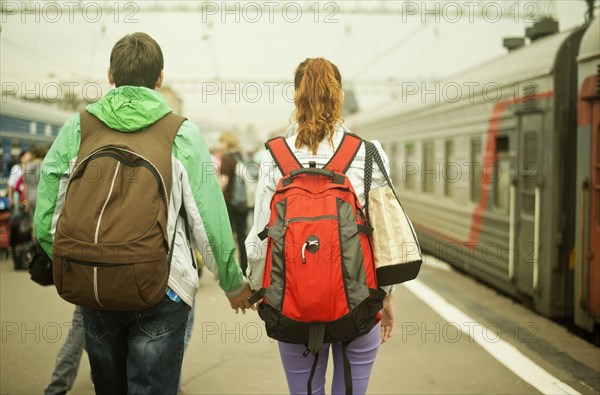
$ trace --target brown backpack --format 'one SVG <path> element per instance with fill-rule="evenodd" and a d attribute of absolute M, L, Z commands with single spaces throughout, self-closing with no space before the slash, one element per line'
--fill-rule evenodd
<path fill-rule="evenodd" d="M 53 277 L 59 296 L 74 304 L 98 309 L 131 311 L 145 309 L 157 303 L 165 294 L 169 275 L 174 235 L 170 246 L 167 230 L 167 216 L 171 193 L 172 175 L 172 147 L 175 136 L 185 118 L 172 113 L 166 115 L 155 123 L 139 131 L 125 133 L 114 130 L 86 111 L 80 114 L 81 142 L 74 169 L 68 181 L 64 202 L 56 227 L 53 244 Z"/>

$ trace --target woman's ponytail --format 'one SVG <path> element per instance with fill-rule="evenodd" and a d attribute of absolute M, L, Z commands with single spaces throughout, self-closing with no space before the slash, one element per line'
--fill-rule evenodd
<path fill-rule="evenodd" d="M 327 60 L 322 58 L 307 59 L 298 66 L 295 75 L 295 119 L 298 124 L 298 132 L 296 142 L 296 148 L 307 146 L 312 153 L 316 154 L 321 141 L 327 136 L 331 143 L 337 124 L 343 120 L 343 95 L 341 87 L 341 77 L 338 68 Z"/>

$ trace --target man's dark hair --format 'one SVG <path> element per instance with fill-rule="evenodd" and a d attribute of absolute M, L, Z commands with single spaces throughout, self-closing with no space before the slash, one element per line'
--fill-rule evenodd
<path fill-rule="evenodd" d="M 125 85 L 138 86 L 142 86 L 153 89 L 164 65 L 163 55 L 160 47 L 157 42 L 148 35 L 140 32 L 136 32 L 125 36 L 118 41 L 114 46 L 111 52 L 110 61 L 110 67 L 113 79 L 117 87 Z"/>

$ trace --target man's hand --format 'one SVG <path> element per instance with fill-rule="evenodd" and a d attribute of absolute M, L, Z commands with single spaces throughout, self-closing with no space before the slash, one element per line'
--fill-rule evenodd
<path fill-rule="evenodd" d="M 383 308 L 381 311 L 382 316 L 381 325 L 381 340 L 382 344 L 389 340 L 392 337 L 394 329 L 394 311 L 392 294 L 388 294 L 385 298 Z"/>
<path fill-rule="evenodd" d="M 231 306 L 235 311 L 237 315 L 240 310 L 245 314 L 245 310 L 253 307 L 249 304 L 248 300 L 253 294 L 253 293 L 247 280 L 244 280 L 245 282 L 243 291 L 239 294 L 233 297 L 228 298 Z"/>

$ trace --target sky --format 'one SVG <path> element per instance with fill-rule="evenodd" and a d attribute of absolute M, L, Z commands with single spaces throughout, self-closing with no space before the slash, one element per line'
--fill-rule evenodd
<path fill-rule="evenodd" d="M 148 33 L 161 45 L 165 59 L 165 84 L 174 89 L 183 100 L 183 113 L 212 136 L 225 129 L 238 131 L 249 145 L 287 126 L 293 109 L 291 82 L 296 66 L 307 57 L 325 57 L 337 65 L 341 72 L 344 88 L 353 91 L 360 110 L 367 111 L 393 99 L 401 83 L 440 80 L 506 53 L 501 43 L 504 37 L 524 35 L 525 29 L 537 17 L 548 14 L 558 19 L 561 31 L 582 25 L 587 4 L 582 0 L 528 1 L 524 0 L 491 1 L 487 0 L 469 2 L 441 0 L 437 1 L 410 1 L 204 2 L 204 12 L 199 12 L 201 2 L 121 2 L 84 1 L 83 8 L 74 8 L 74 2 L 4 1 L 0 35 L 0 78 L 2 87 L 56 96 L 58 83 L 89 99 L 98 97 L 109 88 L 106 76 L 111 48 L 118 39 L 129 33 L 140 31 Z M 26 6 L 33 8 L 32 12 L 16 12 Z M 461 15 L 456 15 L 457 6 L 462 7 Z M 438 7 L 438 15 L 430 13 Z"/>

